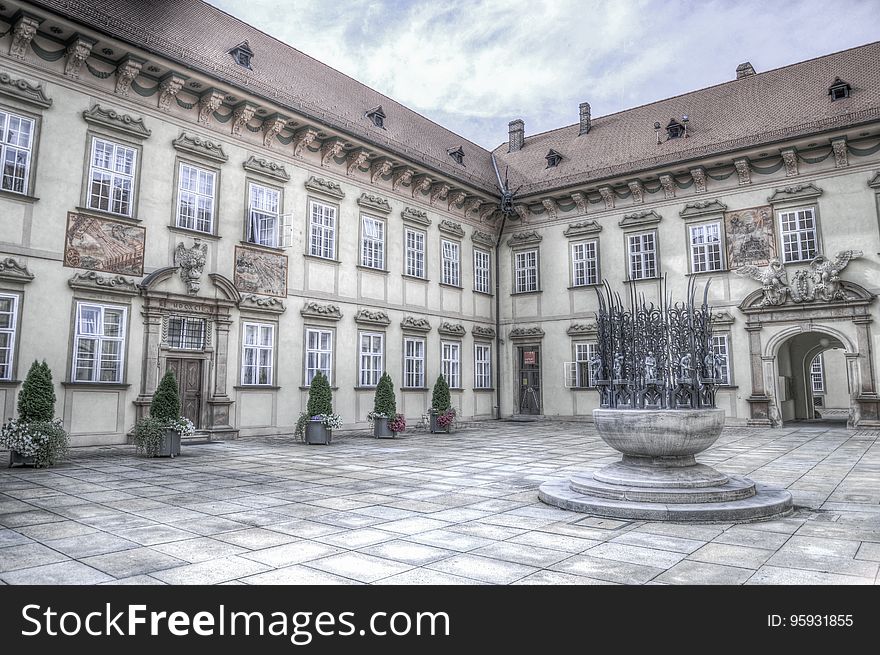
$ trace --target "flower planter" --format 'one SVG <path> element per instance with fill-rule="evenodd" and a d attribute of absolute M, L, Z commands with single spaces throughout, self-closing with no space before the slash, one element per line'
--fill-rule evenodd
<path fill-rule="evenodd" d="M 35 456 L 24 456 L 17 451 L 9 450 L 9 466 L 10 468 L 15 465 L 30 466 L 34 466 L 35 462 Z"/>
<path fill-rule="evenodd" d="M 332 431 L 326 427 L 321 420 L 309 420 L 306 425 L 305 432 L 305 440 L 307 444 L 315 444 L 328 445 L 331 443 Z"/>
<path fill-rule="evenodd" d="M 397 433 L 392 431 L 389 427 L 389 418 L 374 418 L 373 425 L 374 436 L 377 438 L 395 438 Z"/>
<path fill-rule="evenodd" d="M 440 414 L 435 412 L 430 412 L 430 433 L 449 433 L 449 424 L 445 427 L 441 427 L 438 423 L 438 421 Z"/>
<path fill-rule="evenodd" d="M 159 457 L 170 457 L 172 458 L 180 454 L 181 436 L 179 431 L 168 427 L 164 432 L 161 444 L 156 454 Z"/>

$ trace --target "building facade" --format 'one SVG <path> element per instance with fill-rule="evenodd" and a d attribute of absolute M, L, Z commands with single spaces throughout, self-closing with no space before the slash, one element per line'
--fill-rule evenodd
<path fill-rule="evenodd" d="M 0 206 L 0 407 L 12 417 L 20 382 L 33 359 L 46 359 L 55 375 L 60 413 L 75 444 L 120 443 L 145 410 L 161 375 L 170 368 L 178 375 L 184 411 L 208 437 L 291 433 L 316 371 L 329 375 L 336 409 L 348 426 L 365 424 L 378 378 L 386 369 L 394 379 L 400 408 L 411 422 L 427 411 L 433 381 L 444 374 L 461 417 L 469 420 L 524 415 L 587 417 L 598 402 L 587 363 L 595 347 L 595 287 L 602 281 L 655 298 L 661 275 L 680 298 L 690 277 L 712 281 L 708 295 L 718 314 L 715 348 L 725 367 L 719 402 L 733 422 L 769 425 L 812 416 L 817 390 L 813 362 L 824 350 L 842 350 L 845 363 L 824 368 L 823 384 L 845 392 L 853 426 L 880 425 L 876 380 L 880 339 L 872 328 L 880 279 L 880 45 L 874 44 L 758 75 L 745 67 L 731 83 L 593 120 L 585 102 L 576 125 L 529 137 L 521 120 L 511 122 L 508 141 L 492 153 L 200 1 L 141 3 L 118 0 L 102 4 L 54 1 L 4 2 L 0 11 L 0 120 L 3 166 Z M 519 190 L 511 213 L 501 212 L 496 164 Z"/>

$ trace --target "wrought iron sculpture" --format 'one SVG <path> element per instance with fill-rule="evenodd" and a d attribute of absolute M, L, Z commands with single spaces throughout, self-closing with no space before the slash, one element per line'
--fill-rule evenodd
<path fill-rule="evenodd" d="M 666 288 L 665 279 L 659 282 L 659 306 L 648 302 L 631 287 L 628 309 L 618 293 L 613 293 L 606 280 L 603 292 L 597 288 L 599 309 L 596 314 L 598 333 L 598 356 L 590 361 L 592 378 L 600 393 L 600 407 L 626 409 L 693 409 L 714 407 L 716 390 L 721 381 L 723 361 L 712 349 L 712 312 L 707 303 L 709 281 L 705 285 L 701 307 L 695 304 L 696 286 L 692 277 L 689 282 L 686 302 L 673 303 Z"/>

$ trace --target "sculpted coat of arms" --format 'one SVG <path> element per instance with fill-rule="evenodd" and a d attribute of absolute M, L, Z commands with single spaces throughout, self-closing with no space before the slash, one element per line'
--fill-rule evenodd
<path fill-rule="evenodd" d="M 754 265 L 746 265 L 735 270 L 738 275 L 749 277 L 761 283 L 763 294 L 761 306 L 776 306 L 784 304 L 788 298 L 795 303 L 819 301 L 826 302 L 837 300 L 849 300 L 841 285 L 840 274 L 851 260 L 862 256 L 863 252 L 859 250 L 840 251 L 832 260 L 820 253 L 810 262 L 809 267 L 797 270 L 789 281 L 786 271 L 777 258 L 772 259 L 767 267 L 761 268 Z"/>

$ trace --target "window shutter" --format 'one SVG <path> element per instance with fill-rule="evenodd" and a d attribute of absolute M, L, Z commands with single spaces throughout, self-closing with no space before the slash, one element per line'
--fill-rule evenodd
<path fill-rule="evenodd" d="M 578 386 L 577 373 L 577 362 L 563 362 L 564 372 L 564 384 L 565 388 L 575 388 Z"/>
<path fill-rule="evenodd" d="M 293 240 L 293 236 L 292 213 L 287 214 L 280 214 L 280 224 L 279 222 L 280 234 L 279 241 L 282 248 L 288 248 L 292 246 Z"/>

